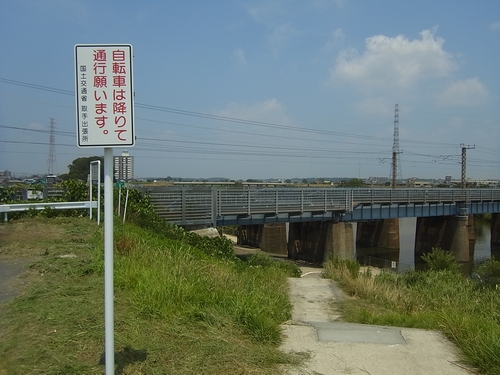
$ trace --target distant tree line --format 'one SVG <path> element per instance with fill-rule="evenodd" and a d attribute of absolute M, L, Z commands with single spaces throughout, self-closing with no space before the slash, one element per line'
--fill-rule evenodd
<path fill-rule="evenodd" d="M 87 175 L 89 174 L 91 161 L 101 160 L 101 181 L 104 181 L 104 161 L 103 157 L 97 156 L 92 156 L 90 157 L 81 157 L 73 160 L 73 161 L 68 167 L 69 172 L 65 174 L 60 175 L 59 177 L 64 180 L 76 180 L 87 181 Z"/>

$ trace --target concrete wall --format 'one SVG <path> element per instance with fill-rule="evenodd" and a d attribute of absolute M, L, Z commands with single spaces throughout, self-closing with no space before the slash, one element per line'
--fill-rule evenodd
<path fill-rule="evenodd" d="M 400 249 L 399 219 L 385 219 L 383 220 L 375 220 L 363 222 L 359 222 L 357 225 L 356 242 L 364 245 L 376 247 L 381 247 L 389 249 Z"/>
<path fill-rule="evenodd" d="M 243 225 L 238 228 L 238 245 L 249 246 L 260 248 L 263 251 L 270 253 L 287 255 L 287 248 L 286 223 L 271 223 L 273 224 L 253 225 Z"/>
<path fill-rule="evenodd" d="M 433 247 L 435 248 L 439 247 L 444 250 L 449 251 L 453 253 L 457 261 L 464 262 L 470 261 L 469 240 L 469 236 L 468 217 L 447 216 L 441 217 L 425 217 L 417 218 L 416 234 L 415 239 L 415 258 L 419 257 L 423 254 L 431 252 Z"/>
<path fill-rule="evenodd" d="M 289 257 L 296 260 L 303 260 L 312 263 L 319 263 L 323 262 L 328 227 L 325 222 L 302 222 L 298 223 L 290 223 L 289 227 L 288 250 Z"/>
<path fill-rule="evenodd" d="M 353 224 L 350 222 L 339 222 L 337 223 L 332 223 L 327 234 L 327 239 L 325 249 L 324 260 L 326 260 L 332 256 L 337 256 L 343 259 L 355 259 L 355 249 L 353 228 Z"/>
<path fill-rule="evenodd" d="M 313 263 L 321 263 L 330 256 L 338 256 L 345 259 L 354 259 L 355 253 L 352 223 L 345 222 L 330 222 L 325 221 L 321 222 L 295 223 L 290 223 L 289 230 L 288 253 L 290 258 L 298 260 L 302 260 Z"/>
<path fill-rule="evenodd" d="M 491 231 L 491 241 L 490 239 L 491 245 L 493 245 L 500 246 L 500 214 L 492 214 Z"/>

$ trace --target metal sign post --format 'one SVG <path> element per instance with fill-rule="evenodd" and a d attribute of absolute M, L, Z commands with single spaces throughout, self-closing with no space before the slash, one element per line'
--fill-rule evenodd
<path fill-rule="evenodd" d="M 92 196 L 93 186 L 94 178 L 93 180 L 95 167 L 97 164 L 97 200 L 98 204 L 97 213 L 97 224 L 100 225 L 101 197 L 101 161 L 99 160 L 94 160 L 96 161 L 91 161 L 90 166 L 90 182 L 89 191 L 90 201 L 92 201 Z M 92 207 L 90 210 L 90 219 L 92 219 Z"/>
<path fill-rule="evenodd" d="M 134 93 L 132 85 L 132 60 L 133 54 L 131 45 L 118 45 L 97 44 L 93 45 L 75 45 L 77 136 L 77 143 L 80 148 L 94 147 L 104 147 L 104 251 L 105 289 L 104 293 L 105 303 L 105 357 L 106 375 L 113 375 L 115 371 L 114 331 L 113 274 L 113 147 L 129 147 L 135 145 L 134 112 Z"/>
<path fill-rule="evenodd" d="M 113 304 L 114 294 L 113 245 L 114 237 L 113 230 L 114 226 L 113 219 L 113 148 L 105 148 L 104 151 L 104 243 L 104 260 L 105 266 L 104 270 L 105 280 L 105 349 L 106 375 L 115 374 L 114 367 L 114 302 Z"/>

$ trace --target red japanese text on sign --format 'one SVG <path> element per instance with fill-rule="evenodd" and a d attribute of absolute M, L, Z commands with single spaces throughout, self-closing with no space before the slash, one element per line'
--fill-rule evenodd
<path fill-rule="evenodd" d="M 75 50 L 75 59 L 77 67 L 77 111 L 78 145 L 82 147 L 115 146 L 133 146 L 135 142 L 133 114 L 132 67 L 132 49 L 130 45 L 76 45 Z"/>

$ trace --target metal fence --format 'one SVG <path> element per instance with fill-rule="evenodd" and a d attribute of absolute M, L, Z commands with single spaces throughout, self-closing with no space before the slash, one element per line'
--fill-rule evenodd
<path fill-rule="evenodd" d="M 305 189 L 281 188 L 249 189 L 211 189 L 166 189 L 162 191 L 147 191 L 159 215 L 169 221 L 180 225 L 209 224 L 215 225 L 217 218 L 228 216 L 248 216 L 262 214 L 270 215 L 330 212 L 343 213 L 350 213 L 357 207 L 367 205 L 428 204 L 440 204 L 478 202 L 500 202 L 500 189 L 351 189 L 340 189 L 336 188 L 324 189 L 309 188 Z"/>
<path fill-rule="evenodd" d="M 4 213 L 4 221 L 8 221 L 8 212 L 18 212 L 32 210 L 43 210 L 47 208 L 60 210 L 63 209 L 85 209 L 98 208 L 97 201 L 82 201 L 80 202 L 54 202 L 32 203 L 12 204 L 8 204 L 0 205 L 0 213 Z"/>

